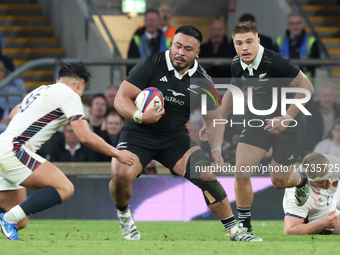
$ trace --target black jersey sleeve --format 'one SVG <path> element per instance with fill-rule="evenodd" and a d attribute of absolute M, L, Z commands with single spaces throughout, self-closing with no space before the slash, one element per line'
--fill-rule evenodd
<path fill-rule="evenodd" d="M 142 90 L 148 87 L 149 82 L 152 76 L 152 73 L 154 69 L 152 63 L 149 58 L 146 58 L 133 67 L 129 73 L 125 80 L 129 82 Z"/>
<path fill-rule="evenodd" d="M 240 63 L 239 61 L 235 61 L 235 59 L 238 57 L 235 57 L 232 63 L 231 68 L 231 76 L 232 74 L 231 84 L 237 86 L 237 87 L 241 87 L 242 85 L 239 75 Z"/>
<path fill-rule="evenodd" d="M 274 58 L 274 60 L 272 66 L 274 74 L 279 78 L 279 77 L 286 78 L 295 78 L 298 74 L 300 70 L 286 57 L 280 54 L 277 54 Z"/>

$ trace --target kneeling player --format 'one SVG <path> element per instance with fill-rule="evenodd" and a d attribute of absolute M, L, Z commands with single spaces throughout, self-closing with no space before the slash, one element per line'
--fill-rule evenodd
<path fill-rule="evenodd" d="M 340 158 L 332 155 L 315 153 L 308 154 L 303 160 L 302 166 L 307 171 L 310 184 L 310 195 L 306 203 L 302 206 L 297 206 L 295 203 L 295 198 L 294 193 L 296 188 L 289 188 L 285 190 L 285 195 L 283 201 L 283 205 L 285 214 L 284 223 L 284 234 L 287 235 L 322 234 L 340 234 L 340 218 L 339 220 L 340 211 L 336 208 L 340 208 L 340 189 L 338 188 L 338 184 L 340 176 L 339 170 L 340 164 Z"/>

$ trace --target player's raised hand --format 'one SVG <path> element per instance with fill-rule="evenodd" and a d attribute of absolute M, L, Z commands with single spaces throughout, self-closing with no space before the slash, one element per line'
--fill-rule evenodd
<path fill-rule="evenodd" d="M 334 229 L 335 228 L 340 224 L 339 217 L 335 212 L 337 211 L 335 210 L 334 210 L 330 212 L 325 215 L 323 219 L 325 225 L 325 229 L 326 228 Z"/>
<path fill-rule="evenodd" d="M 131 166 L 133 163 L 135 159 L 135 155 L 129 151 L 125 150 L 123 150 L 118 152 L 117 160 L 121 163 L 126 164 Z"/>
<path fill-rule="evenodd" d="M 199 131 L 199 136 L 200 140 L 204 141 L 208 141 L 207 131 L 207 127 L 205 124 Z"/>
<path fill-rule="evenodd" d="M 264 128 L 264 130 L 268 130 L 271 134 L 278 134 L 282 132 L 282 131 L 286 129 L 290 122 L 290 121 L 285 118 L 286 117 L 281 116 L 279 117 L 275 117 L 267 122 L 267 124 Z M 282 124 L 283 122 L 283 126 Z"/>
<path fill-rule="evenodd" d="M 165 112 L 164 107 L 163 107 L 159 104 L 155 106 L 146 110 L 143 114 L 142 121 L 143 124 L 151 124 L 157 122 L 162 116 Z"/>

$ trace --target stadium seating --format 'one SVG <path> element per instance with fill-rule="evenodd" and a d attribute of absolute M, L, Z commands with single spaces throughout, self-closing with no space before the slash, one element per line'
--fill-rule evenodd
<path fill-rule="evenodd" d="M 11 58 L 16 66 L 17 67 L 26 63 L 33 59 L 51 57 L 57 57 L 61 58 L 65 57 L 65 50 L 60 47 L 59 39 L 54 37 L 53 27 L 48 24 L 48 17 L 42 15 L 42 10 L 43 6 L 36 0 L 2 0 L 0 6 L 0 28 L 6 36 L 6 46 L 3 52 L 3 54 Z M 43 84 L 49 84 L 53 83 L 54 77 L 54 71 L 52 66 L 48 67 L 40 67 L 35 70 L 26 71 L 23 75 L 24 82 L 28 88 L 34 88 Z"/>

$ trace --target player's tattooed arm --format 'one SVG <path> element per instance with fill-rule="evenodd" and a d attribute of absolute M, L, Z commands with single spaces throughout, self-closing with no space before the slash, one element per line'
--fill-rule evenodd
<path fill-rule="evenodd" d="M 300 87 L 301 81 L 306 78 L 307 78 L 303 72 L 301 70 L 298 74 L 290 84 L 289 86 L 292 87 Z"/>

